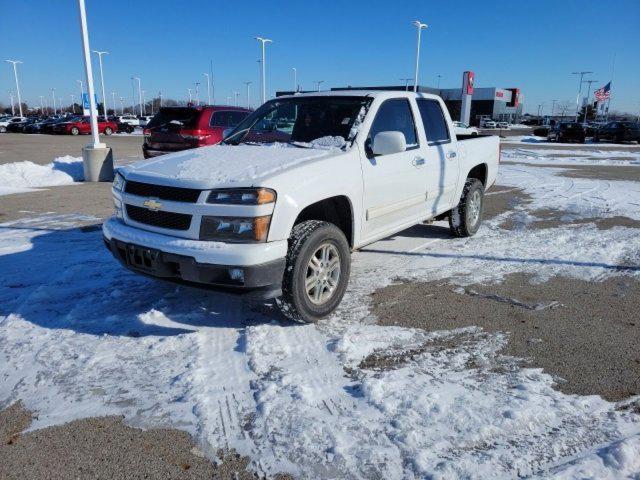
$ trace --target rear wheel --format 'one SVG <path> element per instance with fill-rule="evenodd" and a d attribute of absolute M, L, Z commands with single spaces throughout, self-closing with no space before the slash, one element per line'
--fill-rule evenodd
<path fill-rule="evenodd" d="M 4 126 L 0 126 L 0 133 L 5 133 L 6 131 L 6 127 Z"/>
<path fill-rule="evenodd" d="M 277 304 L 284 315 L 293 320 L 308 323 L 313 323 L 329 315 L 336 309 L 345 293 L 350 273 L 350 248 L 344 233 L 335 225 L 325 221 L 309 220 L 295 226 L 291 234 L 282 286 L 282 296 L 277 299 Z"/>
<path fill-rule="evenodd" d="M 450 228 L 453 235 L 459 237 L 467 237 L 472 236 L 478 231 L 482 218 L 483 208 L 484 186 L 479 180 L 470 177 L 466 182 L 463 191 L 460 202 L 451 212 L 449 219 Z"/>
<path fill-rule="evenodd" d="M 113 132 L 113 131 L 110 127 L 106 127 L 104 131 L 104 134 L 107 135 L 107 136 L 112 134 Z"/>
<path fill-rule="evenodd" d="M 76 127 L 72 127 L 70 131 L 71 135 L 75 135 L 74 136 L 79 134 L 79 129 Z"/>

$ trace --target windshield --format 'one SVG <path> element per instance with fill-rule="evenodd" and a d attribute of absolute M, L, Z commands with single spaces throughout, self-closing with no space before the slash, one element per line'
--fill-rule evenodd
<path fill-rule="evenodd" d="M 300 147 L 342 147 L 356 135 L 352 128 L 358 125 L 371 102 L 371 98 L 363 97 L 331 96 L 299 97 L 272 100 L 266 103 L 243 121 L 226 137 L 223 143 L 237 145 L 241 143 L 250 144 L 285 143 Z"/>

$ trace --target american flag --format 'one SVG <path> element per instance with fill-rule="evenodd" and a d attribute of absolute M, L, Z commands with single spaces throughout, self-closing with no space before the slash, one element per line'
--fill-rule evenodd
<path fill-rule="evenodd" d="M 611 81 L 604 86 L 594 92 L 594 94 L 596 101 L 600 102 L 609 99 L 611 94 Z"/>

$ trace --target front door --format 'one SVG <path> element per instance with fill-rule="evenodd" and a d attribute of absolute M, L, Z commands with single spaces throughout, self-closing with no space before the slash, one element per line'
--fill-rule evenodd
<path fill-rule="evenodd" d="M 426 214 L 426 179 L 425 160 L 420 149 L 415 119 L 417 113 L 408 98 L 399 98 L 385 100 L 379 107 L 366 140 L 366 149 L 367 157 L 362 160 L 364 190 L 363 201 L 362 238 L 366 240 L 381 237 Z M 376 134 L 386 131 L 399 131 L 404 135 L 407 146 L 406 151 L 387 155 L 373 155 L 371 148 Z"/>

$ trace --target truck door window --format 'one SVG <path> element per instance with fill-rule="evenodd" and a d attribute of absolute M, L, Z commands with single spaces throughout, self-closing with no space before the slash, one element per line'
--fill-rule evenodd
<path fill-rule="evenodd" d="M 441 107 L 438 101 L 426 99 L 418 99 L 417 102 L 422 119 L 426 137 L 429 145 L 436 145 L 450 142 L 450 137 L 445 118 Z"/>
<path fill-rule="evenodd" d="M 367 138 L 366 144 L 370 146 L 375 136 L 379 133 L 385 131 L 400 131 L 404 135 L 407 147 L 407 149 L 416 148 L 418 144 L 414 120 L 408 100 L 404 99 L 391 99 L 385 101 L 380 107 L 373 122 Z"/>

